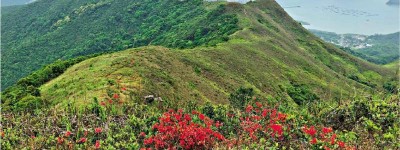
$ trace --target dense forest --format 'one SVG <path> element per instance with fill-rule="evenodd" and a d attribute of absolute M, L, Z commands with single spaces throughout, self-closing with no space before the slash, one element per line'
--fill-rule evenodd
<path fill-rule="evenodd" d="M 161 45 L 173 48 L 190 48 L 201 45 L 213 45 L 228 40 L 228 35 L 238 30 L 237 20 L 234 15 L 224 13 L 223 6 L 210 8 L 197 6 L 203 5 L 203 0 L 185 1 L 174 0 L 170 1 L 134 1 L 90 0 L 80 1 L 42 0 L 42 1 L 23 6 L 12 13 L 5 13 L 2 19 L 2 85 L 3 89 L 11 85 L 21 78 L 47 64 L 59 59 L 64 59 L 96 53 L 120 50 L 147 45 Z"/>

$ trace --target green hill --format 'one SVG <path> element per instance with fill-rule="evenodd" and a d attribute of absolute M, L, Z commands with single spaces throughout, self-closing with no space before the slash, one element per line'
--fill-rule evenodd
<path fill-rule="evenodd" d="M 88 103 L 92 97 L 101 97 L 112 83 L 117 82 L 136 90 L 133 95 L 140 97 L 151 94 L 155 94 L 170 99 L 193 100 L 204 101 L 208 100 L 218 103 L 225 103 L 229 94 L 241 86 L 253 87 L 262 97 L 277 96 L 295 99 L 289 90 L 298 85 L 304 85 L 309 88 L 323 100 L 328 102 L 335 99 L 343 99 L 373 90 L 382 89 L 382 83 L 394 75 L 394 71 L 368 63 L 351 56 L 314 36 L 289 17 L 274 1 L 263 1 L 242 5 L 235 3 L 228 3 L 224 6 L 217 3 L 205 3 L 203 8 L 217 8 L 220 16 L 233 16 L 238 18 L 238 23 L 229 21 L 231 17 L 225 18 L 233 29 L 242 28 L 229 37 L 230 41 L 212 46 L 199 46 L 192 49 L 179 49 L 159 47 L 143 47 L 101 56 L 87 60 L 68 69 L 64 74 L 40 87 L 38 87 L 52 78 L 47 78 L 46 73 L 39 72 L 21 80 L 17 85 L 23 85 L 16 91 L 21 91 L 30 85 L 40 90 L 40 98 L 46 102 L 55 105 L 59 103 L 67 104 L 70 100 L 75 100 L 81 103 Z M 4 102 L 12 108 L 17 108 L 16 102 L 27 95 L 13 91 L 16 86 L 6 89 Z M 214 34 L 218 37 L 231 32 L 231 30 L 220 29 L 215 26 L 211 26 L 210 31 L 228 31 L 224 32 L 209 33 L 204 37 L 198 37 L 206 42 L 216 40 L 208 37 Z M 183 46 L 171 45 L 165 45 L 171 47 L 191 47 L 202 44 L 195 41 L 186 40 Z M 182 2 L 182 6 L 190 6 L 193 2 Z M 173 39 L 157 38 L 161 41 L 169 41 Z M 189 32 L 185 28 L 179 32 Z M 160 36 L 166 36 L 174 33 L 167 33 Z M 63 41 L 68 41 L 68 34 Z M 204 14 L 198 14 L 201 19 Z M 68 24 L 63 28 L 69 28 Z"/>
<path fill-rule="evenodd" d="M 202 0 L 186 1 L 136 1 L 126 0 L 122 1 L 106 0 L 91 0 L 73 1 L 51 0 L 43 0 L 25 5 L 11 13 L 5 13 L 2 17 L 2 84 L 3 89 L 11 85 L 23 77 L 38 69 L 59 59 L 66 59 L 89 54 L 121 50 L 129 48 L 149 45 L 160 45 L 177 48 L 190 48 L 201 45 L 213 45 L 227 40 L 228 35 L 238 30 L 235 16 L 224 14 L 221 8 L 216 5 L 206 6 Z"/>
<path fill-rule="evenodd" d="M 125 46 L 117 42 L 114 46 L 127 49 L 123 51 L 113 52 L 112 45 L 98 47 L 92 51 L 72 49 L 77 54 L 88 54 L 100 52 L 109 52 L 56 61 L 32 73 L 6 89 L 1 94 L 1 104 L 2 115 L 0 133 L 2 149 L 139 149 L 143 148 L 158 149 L 354 149 L 395 149 L 399 147 L 400 131 L 398 117 L 398 87 L 394 69 L 372 64 L 350 55 L 316 37 L 291 18 L 274 0 L 261 0 L 243 5 L 236 3 L 222 2 L 184 1 L 176 0 L 171 6 L 165 1 L 111 1 L 98 12 L 89 14 L 101 19 L 111 17 L 99 15 L 105 12 L 121 11 L 127 6 L 160 6 L 160 10 L 152 7 L 135 8 L 132 12 L 159 14 L 163 11 L 173 14 L 182 10 L 183 16 L 176 14 L 170 17 L 133 23 L 150 25 L 160 19 L 164 22 L 173 21 L 182 17 L 186 19 L 180 23 L 171 23 L 172 27 L 153 34 L 128 34 L 137 38 L 151 40 L 138 45 Z M 53 32 L 49 42 L 75 43 L 79 46 L 88 46 L 74 40 L 90 42 L 97 37 L 79 39 L 72 36 L 83 37 L 86 31 L 76 32 L 65 29 L 77 27 L 68 21 Z M 60 4 L 61 0 L 43 1 L 42 5 L 29 5 L 17 11 L 34 7 L 60 7 L 55 10 L 68 14 L 72 11 L 58 9 L 68 6 L 92 10 L 94 2 L 72 1 L 74 5 L 52 5 Z M 103 38 L 113 38 L 114 32 L 106 32 L 110 29 L 117 30 L 119 26 L 108 26 L 106 31 L 103 23 L 98 26 L 88 23 L 85 29 L 95 28 L 103 34 Z M 140 32 L 151 31 L 153 27 L 139 28 Z M 153 94 L 158 100 L 143 97 Z M 84 23 L 88 21 L 78 17 L 77 22 Z M 14 49 L 14 56 L 19 58 L 18 49 Z M 135 44 L 137 40 L 133 39 L 125 41 Z M 25 30 L 41 31 L 30 27 Z M 49 56 L 55 51 L 48 51 Z M 192 13 L 198 11 L 206 13 Z M 63 32 L 70 31 L 70 35 Z M 97 20 L 91 21 L 101 23 Z"/>

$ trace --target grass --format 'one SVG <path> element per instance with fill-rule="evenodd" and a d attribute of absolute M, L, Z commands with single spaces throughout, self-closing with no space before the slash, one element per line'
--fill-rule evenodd
<path fill-rule="evenodd" d="M 202 46 L 192 49 L 171 49 L 155 46 L 148 46 L 100 56 L 83 62 L 68 69 L 64 74 L 41 87 L 42 97 L 46 100 L 51 101 L 55 104 L 61 103 L 65 105 L 70 101 L 75 101 L 79 104 L 86 104 L 94 97 L 104 98 L 105 90 L 110 87 L 109 81 L 118 82 L 127 87 L 134 89 L 134 93 L 138 98 L 152 94 L 160 96 L 166 99 L 177 99 L 184 103 L 188 101 L 195 101 L 202 103 L 208 100 L 214 103 L 227 103 L 228 94 L 241 86 L 253 87 L 258 94 L 264 97 L 271 96 L 279 96 L 290 99 L 286 92 L 286 88 L 293 82 L 310 86 L 313 92 L 319 95 L 322 101 L 330 103 L 334 99 L 344 99 L 361 94 L 366 94 L 371 88 L 350 79 L 346 76 L 352 73 L 367 74 L 373 78 L 374 83 L 380 84 L 381 80 L 394 75 L 393 71 L 371 64 L 353 57 L 336 48 L 332 45 L 323 42 L 311 34 L 288 16 L 274 1 L 263 1 L 258 3 L 252 3 L 245 5 L 228 4 L 229 11 L 238 15 L 239 19 L 239 26 L 243 29 L 231 35 L 228 42 L 206 47 Z"/>

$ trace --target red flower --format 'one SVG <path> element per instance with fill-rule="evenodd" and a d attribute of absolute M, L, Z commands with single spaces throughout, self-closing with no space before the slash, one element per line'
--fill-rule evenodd
<path fill-rule="evenodd" d="M 147 135 L 143 132 L 141 132 L 139 136 L 141 137 L 145 137 Z"/>
<path fill-rule="evenodd" d="M 264 109 L 262 113 L 262 116 L 265 117 L 267 116 L 268 110 L 266 109 Z"/>
<path fill-rule="evenodd" d="M 99 149 L 100 147 L 100 141 L 98 140 L 96 140 L 95 147 L 95 149 Z"/>
<path fill-rule="evenodd" d="M 109 104 L 112 104 L 114 102 L 110 99 L 108 100 Z"/>
<path fill-rule="evenodd" d="M 62 137 L 58 137 L 57 140 L 57 144 L 61 144 L 60 145 L 64 143 L 64 139 Z"/>
<path fill-rule="evenodd" d="M 305 127 L 303 127 L 303 132 L 304 132 L 309 135 L 313 137 L 315 136 L 316 132 L 316 130 L 314 126 L 312 126 L 309 128 L 308 129 L 305 125 Z"/>
<path fill-rule="evenodd" d="M 119 97 L 119 95 L 115 93 L 113 96 L 114 99 L 118 99 Z"/>
<path fill-rule="evenodd" d="M 81 139 L 76 142 L 79 144 L 81 144 L 86 142 L 88 140 L 86 138 L 82 137 Z"/>
<path fill-rule="evenodd" d="M 106 106 L 106 104 L 103 100 L 102 102 L 100 102 L 101 107 L 102 106 Z"/>
<path fill-rule="evenodd" d="M 191 119 L 190 115 L 186 114 L 184 116 L 184 120 L 187 120 L 185 121 L 190 122 L 191 120 Z"/>
<path fill-rule="evenodd" d="M 216 121 L 215 126 L 218 128 L 222 126 L 223 124 L 218 121 Z"/>
<path fill-rule="evenodd" d="M 31 135 L 31 138 L 33 139 L 37 138 L 33 135 Z"/>
<path fill-rule="evenodd" d="M 282 121 L 285 121 L 287 116 L 287 115 L 282 113 L 278 113 L 278 119 Z"/>
<path fill-rule="evenodd" d="M 271 125 L 272 130 L 273 128 L 273 134 L 277 133 L 280 137 L 281 135 L 282 137 L 283 129 L 282 125 L 277 124 L 272 124 L 274 125 Z"/>
<path fill-rule="evenodd" d="M 1 132 L 1 137 L 4 138 L 5 136 L 5 134 L 2 130 Z"/>
<path fill-rule="evenodd" d="M 68 137 L 72 134 L 71 133 L 70 131 L 66 131 L 65 135 L 63 136 Z"/>
<path fill-rule="evenodd" d="M 225 137 L 221 134 L 217 132 L 214 132 L 214 136 L 218 139 L 222 141 L 223 140 L 225 140 Z"/>
<path fill-rule="evenodd" d="M 126 88 L 124 87 L 121 88 L 122 91 L 126 91 Z"/>
<path fill-rule="evenodd" d="M 203 114 L 196 112 L 192 112 L 203 122 L 201 123 L 190 122 L 191 118 L 188 114 L 183 114 L 183 111 L 176 112 L 172 110 L 163 114 L 163 116 L 159 118 L 159 123 L 153 124 L 153 130 L 157 131 L 155 135 L 149 137 L 143 141 L 144 145 L 153 147 L 156 149 L 176 149 L 178 146 L 182 149 L 206 149 L 214 146 L 216 142 L 215 140 L 225 140 L 225 137 L 220 133 L 212 130 L 213 121 L 207 117 Z"/>
<path fill-rule="evenodd" d="M 144 140 L 144 145 L 149 145 L 153 143 L 153 138 L 150 137 L 150 138 Z"/>
<path fill-rule="evenodd" d="M 258 102 L 254 103 L 258 106 L 256 107 L 262 108 L 262 104 Z"/>
<path fill-rule="evenodd" d="M 253 109 L 254 108 L 250 105 L 249 104 L 246 108 L 246 113 L 250 113 Z"/>
<path fill-rule="evenodd" d="M 338 144 L 340 148 L 345 148 L 345 143 L 342 141 L 338 141 Z"/>
<path fill-rule="evenodd" d="M 315 138 L 314 138 L 309 142 L 313 145 L 317 143 L 317 139 Z"/>
<path fill-rule="evenodd" d="M 332 132 L 333 130 L 333 129 L 329 127 L 330 128 L 324 127 L 322 130 L 324 134 L 327 134 Z"/>
<path fill-rule="evenodd" d="M 330 148 L 326 146 L 324 146 L 324 150 L 330 150 Z"/>
<path fill-rule="evenodd" d="M 204 114 L 199 114 L 199 119 L 203 121 L 204 121 L 205 117 Z"/>
<path fill-rule="evenodd" d="M 95 133 L 98 134 L 102 132 L 102 128 L 98 127 L 100 128 L 95 128 Z"/>
<path fill-rule="evenodd" d="M 331 140 L 330 144 L 333 145 L 335 144 L 336 134 L 333 134 L 330 140 Z"/>

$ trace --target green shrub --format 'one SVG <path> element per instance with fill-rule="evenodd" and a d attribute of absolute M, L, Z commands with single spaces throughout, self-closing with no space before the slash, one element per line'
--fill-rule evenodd
<path fill-rule="evenodd" d="M 309 103 L 310 103 L 316 100 L 317 100 L 321 99 L 309 89 L 306 85 L 299 84 L 295 84 L 290 86 L 286 89 L 289 96 L 293 99 L 295 103 L 299 105 L 303 105 Z"/>
<path fill-rule="evenodd" d="M 39 108 L 43 107 L 44 103 L 42 99 L 38 97 L 30 95 L 27 95 L 16 103 L 14 109 L 17 111 L 23 111 L 32 112 L 37 109 L 41 109 Z"/>
<path fill-rule="evenodd" d="M 230 94 L 229 99 L 231 105 L 235 108 L 240 109 L 244 109 L 244 108 L 252 98 L 254 96 L 254 92 L 253 88 L 247 88 L 241 87 L 234 93 Z"/>

